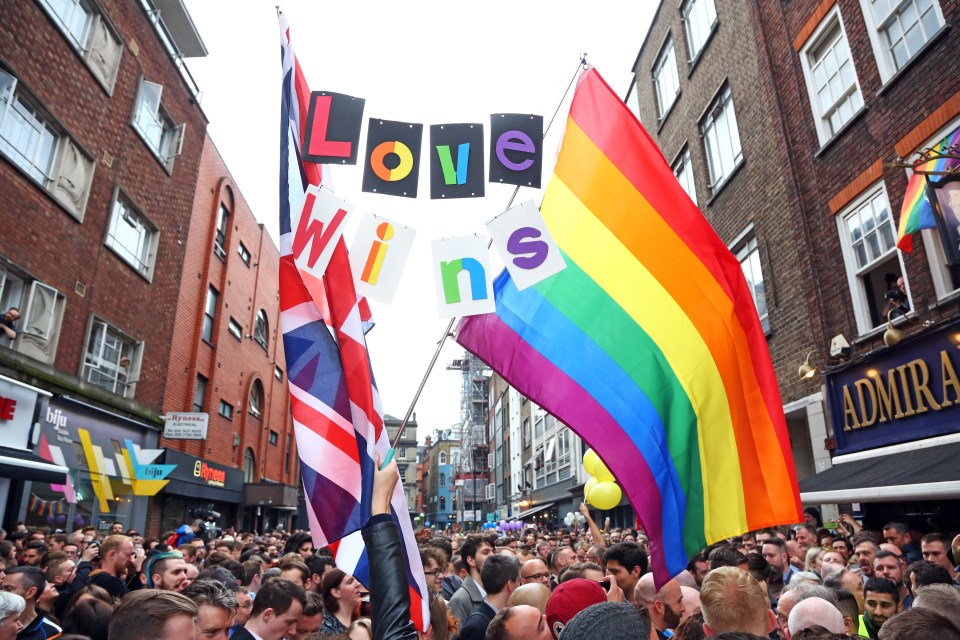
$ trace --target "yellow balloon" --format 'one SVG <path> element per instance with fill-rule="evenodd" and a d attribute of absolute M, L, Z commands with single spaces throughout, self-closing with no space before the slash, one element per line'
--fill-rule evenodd
<path fill-rule="evenodd" d="M 584 453 L 583 460 L 583 465 L 586 471 L 589 475 L 594 476 L 594 472 L 595 464 L 600 462 L 599 456 L 591 449 L 589 449 Z"/>
<path fill-rule="evenodd" d="M 584 489 L 584 499 L 587 501 L 592 490 L 599 482 L 596 478 L 590 477 L 585 484 Z"/>
<path fill-rule="evenodd" d="M 604 510 L 609 510 L 618 505 L 622 497 L 622 489 L 614 482 L 606 481 L 608 482 L 600 482 L 593 487 L 588 498 L 589 503 L 599 509 Z"/>
<path fill-rule="evenodd" d="M 593 477 L 597 478 L 601 482 L 615 482 L 615 478 L 614 476 L 603 462 L 603 461 L 598 458 L 593 466 Z"/>

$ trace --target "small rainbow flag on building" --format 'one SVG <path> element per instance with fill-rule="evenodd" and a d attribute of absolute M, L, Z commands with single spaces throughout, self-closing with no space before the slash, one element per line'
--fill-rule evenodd
<path fill-rule="evenodd" d="M 929 200 L 927 186 L 927 172 L 942 172 L 958 168 L 960 161 L 954 158 L 938 158 L 916 167 L 908 183 L 900 215 L 897 246 L 902 252 L 911 253 L 913 244 L 912 234 L 924 229 L 936 228 L 936 220 L 932 204 Z M 960 149 L 960 127 L 933 148 L 937 152 L 942 153 L 952 148 L 955 150 Z M 943 176 L 934 174 L 933 180 Z"/>
<path fill-rule="evenodd" d="M 684 569 L 690 556 L 712 542 L 759 528 L 802 521 L 793 460 L 777 382 L 755 305 L 738 262 L 680 186 L 664 158 L 637 119 L 592 68 L 582 73 L 570 110 L 562 148 L 540 210 L 568 265 L 565 270 L 534 286 L 519 292 L 505 271 L 495 282 L 497 313 L 464 318 L 457 340 L 500 373 L 509 383 L 573 429 L 599 454 L 625 491 L 651 540 L 651 565 L 659 585 Z"/>

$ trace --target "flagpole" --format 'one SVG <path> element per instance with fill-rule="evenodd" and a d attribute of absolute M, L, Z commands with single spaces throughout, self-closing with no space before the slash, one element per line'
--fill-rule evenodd
<path fill-rule="evenodd" d="M 448 337 L 452 336 L 452 329 L 459 317 L 452 317 L 437 344 L 437 347 L 428 365 L 417 390 L 392 442 L 391 447 L 381 466 L 386 466 L 393 458 L 397 446 L 412 415 L 416 405 L 437 360 Z M 582 69 L 587 67 L 586 58 L 587 54 L 583 53 L 580 57 L 576 70 L 543 133 L 543 139 L 545 139 L 557 116 L 569 91 Z M 518 193 L 520 186 L 517 184 L 504 210 L 509 209 L 512 205 Z M 492 238 L 488 243 L 488 250 L 492 244 Z"/>

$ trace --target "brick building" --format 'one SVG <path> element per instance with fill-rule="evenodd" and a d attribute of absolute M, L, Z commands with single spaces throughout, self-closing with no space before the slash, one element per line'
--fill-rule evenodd
<path fill-rule="evenodd" d="M 169 358 L 163 405 L 166 412 L 197 412 L 209 415 L 206 440 L 162 439 L 168 461 L 178 465 L 174 481 L 152 500 L 151 512 L 161 532 L 190 520 L 190 509 L 211 504 L 221 515 L 217 524 L 262 531 L 279 525 L 289 529 L 298 504 L 299 464 L 290 414 L 283 345 L 279 330 L 279 251 L 262 224 L 257 222 L 212 140 L 205 137 L 192 214 L 186 239 L 186 250 Z M 215 472 L 213 480 L 200 472 L 204 465 Z"/>
<path fill-rule="evenodd" d="M 20 309 L 16 338 L 0 337 L 0 397 L 18 397 L 16 413 L 0 422 L 5 432 L 0 467 L 0 508 L 5 521 L 24 518 L 29 524 L 72 525 L 118 521 L 138 529 L 145 525 L 147 501 L 138 471 L 153 460 L 136 450 L 156 447 L 164 402 L 187 239 L 207 120 L 197 102 L 199 90 L 183 64 L 183 57 L 206 55 L 205 47 L 180 2 L 163 2 L 163 19 L 152 0 L 61 3 L 44 0 L 2 0 L 0 7 L 0 203 L 5 229 L 0 236 L 0 306 Z M 33 448 L 46 462 L 29 459 Z M 65 483 L 63 467 L 74 471 Z"/>
<path fill-rule="evenodd" d="M 952 135 L 960 123 L 960 79 L 949 62 L 960 41 L 952 25 L 960 15 L 960 3 L 944 0 L 870 2 L 866 0 L 742 1 L 687 0 L 678 6 L 661 3 L 635 63 L 635 82 L 628 100 L 660 147 L 679 180 L 726 243 L 740 259 L 765 326 L 787 418 L 805 505 L 862 504 L 862 514 L 873 524 L 914 511 L 957 523 L 956 502 L 932 503 L 927 500 L 960 497 L 958 486 L 917 490 L 916 468 L 931 469 L 931 479 L 956 480 L 930 459 L 931 445 L 957 445 L 960 415 L 953 417 L 952 361 L 946 362 L 956 332 L 958 276 L 952 180 L 933 175 L 926 194 L 937 203 L 938 228 L 915 235 L 913 253 L 900 253 L 895 246 L 900 212 L 911 171 L 895 164 Z M 801 379 L 797 366 L 807 361 L 824 374 Z M 898 448 L 908 441 L 918 457 L 895 474 L 906 462 Z M 879 464 L 890 471 L 887 478 L 867 478 L 863 473 Z M 909 337 L 894 345 L 896 331 L 887 331 L 888 316 Z M 842 335 L 850 349 L 830 349 L 832 337 Z"/>

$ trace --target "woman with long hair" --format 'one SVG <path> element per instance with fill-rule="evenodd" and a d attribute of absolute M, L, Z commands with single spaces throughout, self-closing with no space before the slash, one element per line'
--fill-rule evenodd
<path fill-rule="evenodd" d="M 327 572 L 323 577 L 321 585 L 321 594 L 324 605 L 324 615 L 320 633 L 325 634 L 337 635 L 346 633 L 353 620 L 355 611 L 361 600 L 362 587 L 352 575 L 347 574 L 341 570 L 334 568 Z"/>

